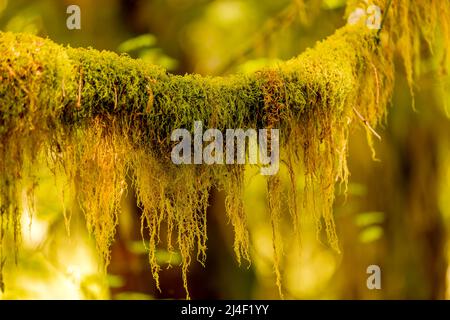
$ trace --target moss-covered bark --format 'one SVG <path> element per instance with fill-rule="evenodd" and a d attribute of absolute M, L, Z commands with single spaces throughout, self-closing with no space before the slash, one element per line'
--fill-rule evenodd
<path fill-rule="evenodd" d="M 203 121 L 205 127 L 225 128 L 280 128 L 282 159 L 289 159 L 288 166 L 303 165 L 307 181 L 305 207 L 314 207 L 318 220 L 324 222 L 331 245 L 338 250 L 331 208 L 334 196 L 334 185 L 337 180 L 347 181 L 346 161 L 347 133 L 353 121 L 363 116 L 368 126 L 374 126 L 383 116 L 391 84 L 389 60 L 381 50 L 374 33 L 362 27 L 346 27 L 301 55 L 276 67 L 251 74 L 225 77 L 202 77 L 198 75 L 170 75 L 160 68 L 125 56 L 88 49 L 62 47 L 49 40 L 25 34 L 0 33 L 0 164 L 1 176 L 0 180 L 2 237 L 10 223 L 18 242 L 19 230 L 20 194 L 25 185 L 31 194 L 35 181 L 24 185 L 25 177 L 33 177 L 31 166 L 41 153 L 47 158 L 52 168 L 74 182 L 87 218 L 88 227 L 95 237 L 100 251 L 107 261 L 117 221 L 119 199 L 126 187 L 125 172 L 132 172 L 137 189 L 139 203 L 143 208 L 143 227 L 148 224 L 150 236 L 150 262 L 156 280 L 160 271 L 153 252 L 160 241 L 159 226 L 163 221 L 168 224 L 169 235 L 166 244 L 170 250 L 178 249 L 182 252 L 184 281 L 187 288 L 186 275 L 192 252 L 197 249 L 197 260 L 204 261 L 206 249 L 206 211 L 209 189 L 214 186 L 227 191 L 227 213 L 235 230 L 235 250 L 238 260 L 249 259 L 246 220 L 240 195 L 242 188 L 242 166 L 175 166 L 170 162 L 171 132 L 178 128 L 193 129 L 193 121 Z M 277 225 L 279 199 L 269 198 L 274 229 Z M 291 205 L 291 212 L 297 224 L 297 205 Z M 373 102 L 371 91 L 377 92 L 378 100 Z M 268 189 L 276 185 L 269 178 Z M 279 240 L 274 242 L 276 255 Z M 380 87 L 388 88 L 382 95 Z M 319 194 L 321 200 L 317 202 L 315 194 Z"/>
<path fill-rule="evenodd" d="M 239 75 L 222 78 L 203 77 L 196 75 L 177 76 L 168 74 L 161 68 L 109 52 L 101 52 L 91 49 L 64 48 L 48 40 L 24 34 L 1 33 L 2 131 L 6 130 L 17 114 L 33 112 L 27 108 L 30 103 L 40 104 L 39 114 L 47 114 L 58 123 L 65 124 L 79 123 L 97 117 L 104 118 L 108 117 L 120 120 L 133 116 L 131 125 L 146 131 L 147 141 L 155 151 L 154 141 L 158 140 L 158 150 L 161 142 L 166 142 L 173 129 L 183 127 L 191 128 L 194 120 L 202 120 L 206 126 L 221 128 L 267 126 L 269 113 L 275 113 L 282 125 L 292 118 L 298 118 L 312 108 L 322 104 L 325 113 L 334 114 L 342 113 L 347 102 L 355 97 L 355 92 L 358 88 L 359 76 L 366 63 L 365 50 L 375 48 L 374 37 L 365 30 L 356 28 L 345 28 L 316 47 L 272 70 L 265 70 L 249 75 Z M 267 102 L 278 106 L 277 110 L 267 110 Z"/>

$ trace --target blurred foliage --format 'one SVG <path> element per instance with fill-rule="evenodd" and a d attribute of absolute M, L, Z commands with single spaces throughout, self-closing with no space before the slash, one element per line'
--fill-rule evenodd
<path fill-rule="evenodd" d="M 127 40 L 121 43 L 118 48 L 118 52 L 123 52 L 131 54 L 133 57 L 141 59 L 149 63 L 156 64 L 161 66 L 170 71 L 174 70 L 177 67 L 178 63 L 177 61 L 164 54 L 160 48 L 154 47 L 157 41 L 155 36 L 150 34 L 144 34 Z"/>

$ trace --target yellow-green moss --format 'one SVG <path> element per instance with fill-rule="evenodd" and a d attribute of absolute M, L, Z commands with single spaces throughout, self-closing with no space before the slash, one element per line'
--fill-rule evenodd
<path fill-rule="evenodd" d="M 138 201 L 143 210 L 142 223 L 143 231 L 149 234 L 149 260 L 157 285 L 159 268 L 154 254 L 161 243 L 159 231 L 162 223 L 167 224 L 168 238 L 164 241 L 169 250 L 180 250 L 182 258 L 183 281 L 187 291 L 187 273 L 194 251 L 197 260 L 204 264 L 206 257 L 206 212 L 209 190 L 214 186 L 227 192 L 226 204 L 227 214 L 235 232 L 235 251 L 238 261 L 249 260 L 249 239 L 242 197 L 243 166 L 175 166 L 170 161 L 170 133 L 177 128 L 192 128 L 193 120 L 200 120 L 207 126 L 223 130 L 227 128 L 280 128 L 282 146 L 296 156 L 291 158 L 291 165 L 303 165 L 307 176 L 307 192 L 321 192 L 326 195 L 325 204 L 312 197 L 311 202 L 323 207 L 314 209 L 318 223 L 323 219 L 332 247 L 338 248 L 332 213 L 335 179 L 346 180 L 345 150 L 348 126 L 353 117 L 349 107 L 354 105 L 360 95 L 359 78 L 365 73 L 368 53 L 375 44 L 374 36 L 359 28 L 345 28 L 307 52 L 271 70 L 263 70 L 252 75 L 237 75 L 224 78 L 201 77 L 196 75 L 174 76 L 157 67 L 116 54 L 88 49 L 64 48 L 37 37 L 21 34 L 2 33 L 0 66 L 2 81 L 0 91 L 2 95 L 2 172 L 8 173 L 2 179 L 2 204 L 8 214 L 2 214 L 2 220 L 13 221 L 13 229 L 18 235 L 20 204 L 19 198 L 20 176 L 38 152 L 43 152 L 72 181 L 82 208 L 85 213 L 89 231 L 95 238 L 97 246 L 107 265 L 109 258 L 109 247 L 114 237 L 120 198 L 126 187 L 124 174 L 131 172 L 138 195 Z M 281 293 L 280 267 L 282 239 L 278 229 L 281 202 L 277 191 L 278 177 L 268 179 L 269 199 L 274 239 L 275 268 Z M 383 112 L 382 107 L 369 118 L 375 124 Z"/>

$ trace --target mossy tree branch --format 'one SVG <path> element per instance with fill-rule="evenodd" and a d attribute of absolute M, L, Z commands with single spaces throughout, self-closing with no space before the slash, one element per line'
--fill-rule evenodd
<path fill-rule="evenodd" d="M 5 33 L 0 33 L 1 55 L 2 130 L 8 130 L 8 125 L 17 114 L 30 113 L 29 103 L 39 104 L 39 114 L 51 114 L 53 121 L 71 125 L 97 117 L 122 119 L 132 117 L 141 128 L 146 128 L 149 138 L 148 143 L 166 141 L 173 129 L 183 127 L 191 128 L 194 120 L 201 120 L 208 126 L 220 128 L 267 126 L 267 96 L 269 92 L 277 92 L 276 104 L 283 105 L 277 110 L 282 125 L 293 117 L 299 119 L 309 110 L 321 105 L 327 107 L 324 112 L 331 114 L 343 114 L 347 103 L 355 98 L 361 72 L 365 67 L 368 50 L 376 50 L 374 35 L 363 29 L 346 27 L 305 53 L 272 69 L 265 69 L 250 75 L 237 75 L 226 77 L 203 77 L 196 75 L 177 76 L 168 74 L 161 68 L 109 52 L 78 48 L 65 48 L 47 40 L 29 35 Z"/>
<path fill-rule="evenodd" d="M 197 260 L 204 262 L 206 247 L 206 211 L 209 189 L 214 186 L 227 191 L 227 213 L 235 230 L 235 250 L 238 260 L 249 259 L 246 220 L 242 202 L 242 166 L 176 166 L 170 163 L 170 134 L 177 128 L 192 129 L 194 121 L 203 121 L 204 126 L 218 129 L 275 127 L 280 129 L 283 161 L 288 167 L 291 180 L 295 181 L 295 167 L 301 167 L 305 176 L 304 207 L 314 208 L 317 219 L 324 222 L 331 245 L 338 250 L 333 218 L 331 211 L 336 180 L 346 182 L 348 174 L 346 164 L 348 130 L 362 116 L 369 128 L 374 127 L 384 114 L 392 83 L 390 58 L 377 42 L 376 33 L 359 26 L 347 26 L 297 57 L 272 68 L 253 73 L 223 77 L 181 76 L 168 74 L 161 68 L 117 54 L 89 49 L 63 47 L 45 39 L 25 34 L 0 33 L 0 165 L 1 239 L 6 231 L 6 225 L 13 224 L 14 238 L 19 239 L 20 191 L 23 187 L 21 176 L 33 176 L 30 165 L 36 161 L 38 153 L 46 155 L 53 169 L 64 174 L 75 183 L 87 220 L 89 230 L 95 236 L 99 250 L 107 261 L 117 222 L 120 196 L 125 188 L 125 174 L 131 170 L 140 205 L 143 209 L 143 227 L 148 224 L 150 240 L 149 258 L 156 281 L 159 269 L 154 252 L 160 240 L 159 227 L 162 222 L 167 223 L 169 234 L 166 243 L 169 250 L 175 250 L 172 240 L 182 256 L 184 282 L 187 289 L 187 268 L 191 260 L 191 254 L 197 247 Z M 282 203 L 279 177 L 268 178 L 269 208 L 274 228 L 275 262 L 281 246 L 277 228 Z M 294 224 L 298 224 L 296 188 L 293 182 L 288 203 Z M 36 183 L 27 186 L 30 195 Z"/>

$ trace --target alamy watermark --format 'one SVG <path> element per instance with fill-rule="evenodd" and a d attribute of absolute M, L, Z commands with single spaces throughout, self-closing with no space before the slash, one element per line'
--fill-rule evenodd
<path fill-rule="evenodd" d="M 381 9 L 378 6 L 371 4 L 366 0 L 364 0 L 365 4 L 366 4 L 366 8 L 359 7 L 352 12 L 349 16 L 347 21 L 349 25 L 354 25 L 360 23 L 361 19 L 365 19 L 365 24 L 369 29 L 373 30 L 377 30 L 381 29 L 382 19 Z"/>
<path fill-rule="evenodd" d="M 377 265 L 371 265 L 367 267 L 366 272 L 366 273 L 370 275 L 367 279 L 366 284 L 367 288 L 370 290 L 380 290 L 381 288 L 381 268 Z"/>
<path fill-rule="evenodd" d="M 171 141 L 178 142 L 173 148 L 171 154 L 171 159 L 174 164 L 206 164 L 210 165 L 215 164 L 249 164 L 260 165 L 260 173 L 263 175 L 275 175 L 279 169 L 279 129 L 226 129 L 224 133 L 218 129 L 210 128 L 203 132 L 203 123 L 200 121 L 194 121 L 194 132 L 193 137 L 187 129 L 175 129 L 171 135 Z"/>
<path fill-rule="evenodd" d="M 66 10 L 66 13 L 71 15 L 66 19 L 66 25 L 69 30 L 80 30 L 81 28 L 81 10 L 79 6 L 77 5 L 69 5 Z"/>

